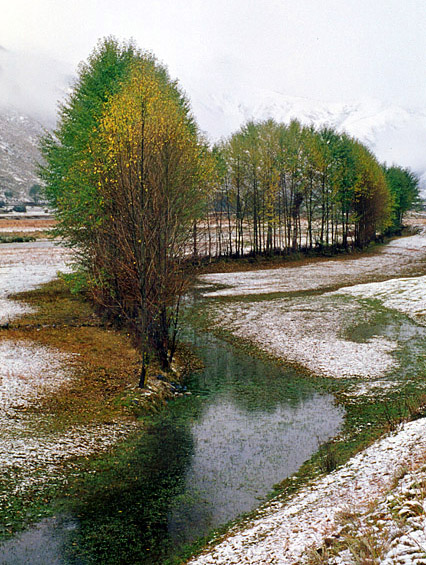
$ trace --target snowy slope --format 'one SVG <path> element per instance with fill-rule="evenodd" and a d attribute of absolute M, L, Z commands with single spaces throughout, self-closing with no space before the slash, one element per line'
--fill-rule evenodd
<path fill-rule="evenodd" d="M 40 160 L 40 156 L 37 145 L 39 136 L 43 133 L 42 125 L 32 118 L 21 114 L 15 110 L 0 108 L 0 199 L 4 200 L 4 193 L 9 191 L 13 193 L 13 200 L 26 200 L 31 186 L 40 182 L 36 173 L 36 162 Z"/>
<path fill-rule="evenodd" d="M 292 119 L 296 118 L 306 124 L 313 124 L 318 127 L 326 125 L 347 133 L 359 139 L 370 147 L 381 162 L 409 167 L 421 177 L 422 185 L 426 188 L 426 109 L 411 109 L 373 99 L 366 99 L 349 104 L 328 103 L 312 99 L 288 96 L 283 94 L 258 88 L 250 91 L 241 90 L 239 94 L 227 92 L 213 94 L 202 97 L 201 92 L 193 91 L 192 96 L 194 111 L 202 128 L 213 140 L 229 135 L 247 120 L 262 120 L 270 118 L 287 123 Z"/>

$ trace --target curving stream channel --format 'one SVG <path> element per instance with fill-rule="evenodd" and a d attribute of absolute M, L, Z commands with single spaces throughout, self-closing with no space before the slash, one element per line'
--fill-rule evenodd
<path fill-rule="evenodd" d="M 175 414 L 189 418 L 193 449 L 185 472 L 184 491 L 173 506 L 169 516 L 169 531 L 175 541 L 182 542 L 194 539 L 254 508 L 271 492 L 273 485 L 294 473 L 318 449 L 319 445 L 337 434 L 343 421 L 343 410 L 335 405 L 332 396 L 316 392 L 311 385 L 290 369 L 284 370 L 251 357 L 210 335 L 201 335 L 193 332 L 191 338 L 195 350 L 205 363 L 204 372 L 193 376 L 189 386 L 196 399 L 177 401 L 171 411 Z"/>
<path fill-rule="evenodd" d="M 190 394 L 174 399 L 167 407 L 144 421 L 145 430 L 119 445 L 90 468 L 72 501 L 66 505 L 69 513 L 45 520 L 0 547 L 0 565 L 33 564 L 151 564 L 172 563 L 186 545 L 206 536 L 216 528 L 259 506 L 273 490 L 274 485 L 292 474 L 317 451 L 319 446 L 338 433 L 344 421 L 344 409 L 335 405 L 333 396 L 320 391 L 316 382 L 293 369 L 260 361 L 210 335 L 187 329 L 185 337 L 205 364 L 205 369 L 193 375 L 186 384 Z M 367 339 L 381 336 L 397 344 L 392 371 L 367 383 L 353 379 L 347 383 L 369 402 L 370 392 L 386 390 L 383 378 L 399 396 L 403 384 L 423 392 L 424 370 L 424 328 L 406 317 L 400 290 L 404 290 L 411 279 L 397 279 L 397 295 L 400 312 L 364 300 L 351 310 L 357 314 L 351 322 L 348 343 L 357 351 L 358 342 L 365 344 Z M 380 255 L 344 261 L 345 274 L 350 266 L 347 283 L 358 272 L 369 279 L 372 271 L 402 276 L 424 275 L 425 240 L 423 234 L 392 242 Z M 342 276 L 342 263 L 328 262 L 289 270 L 283 282 L 308 290 L 311 283 L 329 285 L 331 267 L 335 276 Z M 267 350 L 277 328 L 285 330 L 290 320 L 284 316 L 273 317 L 267 302 L 258 317 L 252 318 L 258 340 Z M 320 322 L 329 311 L 330 317 L 316 327 L 330 340 L 343 340 L 348 301 L 341 304 L 342 319 L 335 320 L 337 299 L 326 297 L 326 301 L 333 300 L 332 308 L 319 310 Z M 271 289 L 270 270 L 263 274 L 263 289 Z M 33 263 L 37 258 L 33 251 L 27 275 L 37 270 Z M 23 278 L 20 260 L 13 278 L 19 281 Z M 0 286 L 0 300 L 14 289 Z M 41 271 L 42 280 L 52 278 L 43 263 Z M 301 329 L 295 336 L 299 346 L 305 335 Z M 27 257 L 26 247 L 19 247 L 19 253 Z M 414 295 L 414 306 L 424 308 Z M 249 284 L 254 275 L 245 275 Z M 312 269 L 319 270 L 315 278 Z"/>
<path fill-rule="evenodd" d="M 120 544 L 126 536 L 139 535 L 143 537 L 144 555 L 138 554 L 138 563 L 160 563 L 178 551 L 182 546 L 208 534 L 213 529 L 257 507 L 272 490 L 274 485 L 295 472 L 323 443 L 338 433 L 344 418 L 344 410 L 334 404 L 333 396 L 317 392 L 311 383 L 289 368 L 279 368 L 253 358 L 212 336 L 190 331 L 185 335 L 205 364 L 205 369 L 191 377 L 187 384 L 190 394 L 170 402 L 168 408 L 152 418 L 149 429 L 137 441 L 137 448 L 128 462 L 139 478 L 127 485 L 124 479 L 119 485 L 88 498 L 76 518 L 45 520 L 22 535 L 7 542 L 0 550 L 0 562 L 4 564 L 21 563 L 115 563 L 113 556 L 120 554 Z M 80 527 L 102 531 L 123 505 L 122 531 L 111 533 L 101 548 L 112 557 L 99 557 L 99 548 L 94 543 L 92 554 L 78 551 L 78 559 L 69 554 L 69 548 L 78 548 Z"/>

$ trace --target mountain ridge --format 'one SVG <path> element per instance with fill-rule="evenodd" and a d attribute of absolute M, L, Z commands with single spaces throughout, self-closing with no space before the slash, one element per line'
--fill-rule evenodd
<path fill-rule="evenodd" d="M 247 86 L 243 82 L 230 86 L 228 82 L 214 92 L 210 92 L 200 78 L 193 78 L 184 85 L 189 95 L 194 114 L 201 129 L 212 142 L 228 136 L 239 129 L 248 120 L 258 121 L 270 118 L 287 123 L 294 119 L 319 127 L 328 126 L 357 138 L 372 150 L 379 161 L 410 168 L 419 178 L 422 191 L 426 198 L 426 127 L 426 109 L 412 108 L 371 98 L 346 102 L 325 102 L 317 99 L 290 95 L 274 90 Z M 58 100 L 65 97 L 73 78 L 67 65 L 38 55 L 27 56 L 0 46 L 0 199 L 4 199 L 4 192 L 10 190 L 21 198 L 25 198 L 32 185 L 40 182 L 37 176 L 35 163 L 40 160 L 36 139 L 44 130 L 54 128 Z"/>

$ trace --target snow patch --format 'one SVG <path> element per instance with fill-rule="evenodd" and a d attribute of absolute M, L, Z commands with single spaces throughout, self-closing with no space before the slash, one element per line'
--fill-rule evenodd
<path fill-rule="evenodd" d="M 48 282 L 56 278 L 58 271 L 66 272 L 70 270 L 67 264 L 70 260 L 70 254 L 64 249 L 49 242 L 31 242 L 29 243 L 21 243 L 1 244 L 0 249 L 0 324 L 6 324 L 18 316 L 32 311 L 29 306 L 7 298 L 11 294 L 35 289 L 40 285 Z"/>
<path fill-rule="evenodd" d="M 311 298 L 286 298 L 263 302 L 227 304 L 216 317 L 215 324 L 228 329 L 238 336 L 253 341 L 263 349 L 276 356 L 302 365 L 315 375 L 337 378 L 359 377 L 368 378 L 376 378 L 383 375 L 397 364 L 391 353 L 398 348 L 398 343 L 377 335 L 362 343 L 352 341 L 344 336 L 344 331 L 355 316 L 368 316 L 358 303 L 329 296 Z"/>
<path fill-rule="evenodd" d="M 72 356 L 63 354 L 58 351 L 26 342 L 2 341 L 0 345 L 0 405 L 2 409 L 0 419 L 0 429 L 5 415 L 17 408 L 27 407 L 33 402 L 48 393 L 52 393 L 70 379 L 70 373 L 65 370 L 64 366 L 71 361 Z"/>
<path fill-rule="evenodd" d="M 396 310 L 409 316 L 417 322 L 426 325 L 426 276 L 419 276 L 421 277 L 392 279 L 387 281 L 382 282 L 358 285 L 343 288 L 338 290 L 333 294 L 342 294 L 364 299 L 375 299 L 380 301 L 385 307 Z"/>
<path fill-rule="evenodd" d="M 232 296 L 282 292 L 282 293 L 323 289 L 335 286 L 353 285 L 354 281 L 375 280 L 379 276 L 383 278 L 389 278 L 399 274 L 403 275 L 409 270 L 423 270 L 426 257 L 426 232 L 420 234 L 397 239 L 386 245 L 377 255 L 363 256 L 354 259 L 321 261 L 302 266 L 293 266 L 289 265 L 281 268 L 232 273 L 218 273 L 199 276 L 199 280 L 204 284 L 224 285 L 226 288 L 203 291 L 203 295 L 209 297 Z"/>
<path fill-rule="evenodd" d="M 258 511 L 258 517 L 246 524 L 242 530 L 238 526 L 232 529 L 220 543 L 189 562 L 190 565 L 231 564 L 257 564 L 272 563 L 287 564 L 302 563 L 307 550 L 312 547 L 321 547 L 325 537 L 335 533 L 338 528 L 338 515 L 350 508 L 357 512 L 362 512 L 367 510 L 371 502 L 378 499 L 391 488 L 396 474 L 402 463 L 408 466 L 414 467 L 424 460 L 426 453 L 426 418 L 404 424 L 397 432 L 380 440 L 354 457 L 342 467 L 328 475 L 314 480 L 284 503 L 278 498 L 273 500 Z M 351 562 L 342 559 L 341 564 Z M 398 562 L 389 560 L 386 564 Z M 401 545 L 405 540 L 400 538 Z"/>

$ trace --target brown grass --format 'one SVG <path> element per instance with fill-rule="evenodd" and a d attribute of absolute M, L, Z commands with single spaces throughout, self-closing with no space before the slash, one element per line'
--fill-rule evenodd
<path fill-rule="evenodd" d="M 56 225 L 56 221 L 51 218 L 15 218 L 0 218 L 0 236 L 29 237 L 33 237 L 37 239 L 47 239 L 49 237 L 49 230 Z"/>
<path fill-rule="evenodd" d="M 51 218 L 15 218 L 0 218 L 0 228 L 6 229 L 10 229 L 12 231 L 18 231 L 23 228 L 27 229 L 30 228 L 37 228 L 50 229 L 56 225 L 56 221 Z"/>
<path fill-rule="evenodd" d="M 23 340 L 55 348 L 70 355 L 74 378 L 52 396 L 47 396 L 29 410 L 52 416 L 57 428 L 71 423 L 106 422 L 134 417 L 134 411 L 129 407 L 125 397 L 131 394 L 133 398 L 141 393 L 137 390 L 139 363 L 139 356 L 127 334 L 104 326 L 94 313 L 89 304 L 79 297 L 71 295 L 62 281 L 54 281 L 37 290 L 16 295 L 17 299 L 25 301 L 37 309 L 35 313 L 29 314 L 6 327 L 0 330 L 0 339 Z M 154 372 L 157 368 L 153 365 L 150 372 Z"/>

